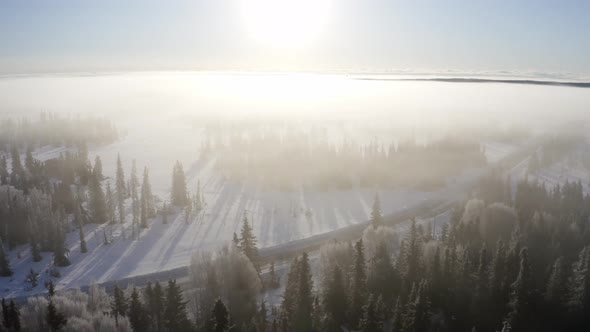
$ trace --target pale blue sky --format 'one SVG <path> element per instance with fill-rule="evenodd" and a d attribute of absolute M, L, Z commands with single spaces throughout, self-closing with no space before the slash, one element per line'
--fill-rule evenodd
<path fill-rule="evenodd" d="M 458 0 L 452 1 L 334 0 L 329 18 L 321 34 L 305 47 L 296 49 L 278 49 L 252 41 L 246 30 L 241 16 L 239 0 L 156 1 L 152 0 L 130 1 L 120 0 L 80 1 L 58 0 L 6 0 L 0 2 L 0 73 L 64 72 L 69 71 L 175 70 L 310 70 L 379 71 L 402 70 L 429 71 L 504 71 L 562 73 L 583 76 L 590 76 L 590 1 L 499 0 L 495 1 Z"/>

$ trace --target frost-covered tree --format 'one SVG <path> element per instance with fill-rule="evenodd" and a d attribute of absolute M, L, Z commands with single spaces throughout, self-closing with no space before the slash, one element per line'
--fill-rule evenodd
<path fill-rule="evenodd" d="M 89 187 L 89 195 L 90 197 L 89 206 L 93 222 L 101 224 L 107 222 L 107 210 L 105 197 L 99 178 L 94 176 L 90 178 Z"/>
<path fill-rule="evenodd" d="M 240 250 L 251 260 L 254 266 L 258 266 L 258 249 L 256 245 L 257 241 L 256 237 L 245 213 L 244 212 L 244 217 L 240 234 L 239 245 Z"/>
<path fill-rule="evenodd" d="M 173 169 L 172 179 L 171 200 L 171 204 L 177 206 L 183 206 L 187 204 L 188 200 L 188 195 L 186 185 L 186 180 L 185 175 L 182 164 L 177 160 Z"/>
<path fill-rule="evenodd" d="M 117 164 L 116 173 L 115 188 L 117 196 L 117 208 L 119 216 L 119 222 L 122 223 L 124 222 L 125 212 L 124 207 L 125 199 L 127 194 L 125 190 L 125 180 L 124 171 L 119 153 L 117 156 Z"/>
<path fill-rule="evenodd" d="M 352 278 L 349 313 L 350 322 L 352 327 L 356 328 L 358 325 L 362 315 L 362 309 L 365 304 L 367 296 L 366 284 L 367 280 L 366 271 L 366 266 L 363 241 L 361 239 L 354 244 L 354 265 L 351 278 Z"/>
<path fill-rule="evenodd" d="M 376 192 L 372 208 L 370 217 L 370 221 L 373 226 L 373 227 L 377 227 L 383 224 L 383 218 L 382 214 L 380 198 L 378 194 Z"/>

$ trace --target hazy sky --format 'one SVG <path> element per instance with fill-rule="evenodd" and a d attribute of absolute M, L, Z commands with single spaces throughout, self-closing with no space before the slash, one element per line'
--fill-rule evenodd
<path fill-rule="evenodd" d="M 119 0 L 81 1 L 61 0 L 6 0 L 0 2 L 0 73 L 62 72 L 67 71 L 174 70 L 311 70 L 378 71 L 401 70 L 428 71 L 509 71 L 555 73 L 567 73 L 577 76 L 590 76 L 590 1 L 524 0 L 466 1 L 321 0 L 283 0 L 287 9 L 283 10 L 276 5 L 265 9 L 265 0 L 196 0 L 192 1 L 152 0 L 131 1 Z M 277 35 L 286 32 L 299 38 L 297 45 L 290 45 L 291 35 L 282 43 L 277 42 Z"/>

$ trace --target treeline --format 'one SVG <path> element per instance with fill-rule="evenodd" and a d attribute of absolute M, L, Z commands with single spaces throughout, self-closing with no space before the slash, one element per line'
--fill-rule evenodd
<path fill-rule="evenodd" d="M 528 168 L 528 173 L 533 173 L 541 170 L 544 168 L 552 166 L 557 162 L 564 159 L 583 144 L 585 141 L 585 137 L 581 135 L 566 135 L 562 134 L 558 136 L 551 136 L 544 139 L 538 150 L 533 153 L 529 161 Z"/>
<path fill-rule="evenodd" d="M 433 188 L 442 185 L 448 177 L 458 175 L 464 168 L 481 166 L 486 163 L 485 152 L 478 143 L 449 137 L 425 144 L 418 144 L 414 141 L 407 141 L 396 143 L 383 143 L 376 141 L 368 143 L 357 143 L 351 140 L 346 140 L 337 143 L 311 133 L 293 132 L 281 133 L 270 131 L 263 134 L 241 135 L 235 134 L 228 137 L 210 137 L 202 143 L 201 151 L 204 158 L 215 158 L 217 169 L 230 180 L 258 184 L 268 189 L 293 190 L 301 187 L 319 190 L 343 190 L 358 187 L 386 187 L 401 186 Z M 434 169 L 431 165 L 438 165 Z"/>
<path fill-rule="evenodd" d="M 61 146 L 74 147 L 82 145 L 96 144 L 99 145 L 113 143 L 118 137 L 118 132 L 112 122 L 103 118 L 88 116 L 65 116 L 49 112 L 41 112 L 37 121 L 28 118 L 14 119 L 10 118 L 0 121 L 0 151 L 8 152 L 14 145 L 21 149 L 27 147 L 34 148 L 48 145 L 57 147 Z"/>

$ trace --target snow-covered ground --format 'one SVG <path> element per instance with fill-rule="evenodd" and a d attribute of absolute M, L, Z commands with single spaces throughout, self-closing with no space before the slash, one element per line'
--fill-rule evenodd
<path fill-rule="evenodd" d="M 95 282 L 100 283 L 186 266 L 190 263 L 191 256 L 197 251 L 214 249 L 230 241 L 234 232 L 239 233 L 244 212 L 249 216 L 261 247 L 272 246 L 330 231 L 368 220 L 375 190 L 367 189 L 321 192 L 296 191 L 292 192 L 267 191 L 226 181 L 213 171 L 213 161 L 199 162 L 198 153 L 192 153 L 184 161 L 189 188 L 194 188 L 199 180 L 207 205 L 202 215 L 187 222 L 181 212 L 171 216 L 168 224 L 163 224 L 160 216 L 150 221 L 150 227 L 142 232 L 138 240 L 130 240 L 130 213 L 125 225 L 88 225 L 84 228 L 88 249 L 87 253 L 80 253 L 78 232 L 74 230 L 68 234 L 67 243 L 72 263 L 69 267 L 59 268 L 62 277 L 55 279 L 58 288 L 81 287 Z M 182 151 L 175 151 L 170 146 L 158 145 L 156 136 L 145 137 L 129 134 L 124 140 L 109 146 L 91 149 L 91 154 L 101 156 L 106 177 L 114 176 L 117 153 L 122 155 L 127 177 L 132 159 L 123 157 L 135 154 L 139 171 L 144 163 L 148 164 L 155 194 L 164 199 L 168 199 L 173 159 L 167 158 L 167 154 L 184 155 Z M 41 273 L 41 283 L 30 292 L 43 291 L 43 280 L 47 279 L 52 260 L 51 253 L 44 253 L 42 262 L 33 263 L 27 246 L 21 246 L 9 253 L 15 275 L 8 280 L 3 280 L 1 296 L 29 294 L 28 285 L 24 281 L 30 268 Z M 443 189 L 428 192 L 407 189 L 379 190 L 384 214 L 391 214 L 430 200 L 440 199 Z M 35 152 L 35 158 L 46 160 L 58 155 L 65 150 L 44 148 Z M 191 128 L 185 128 L 185 135 L 192 136 L 191 143 L 198 137 Z M 499 158 L 514 150 L 506 147 L 502 152 L 495 152 L 495 157 Z M 190 143 L 190 147 L 179 145 L 178 150 L 192 149 L 199 144 Z M 457 179 L 476 176 L 478 172 L 467 172 Z M 114 239 L 108 244 L 104 244 L 105 233 Z M 139 148 L 140 141 L 145 143 L 147 148 Z M 176 135 L 180 136 L 182 131 L 176 129 Z M 457 185 L 455 180 L 449 186 Z"/>

